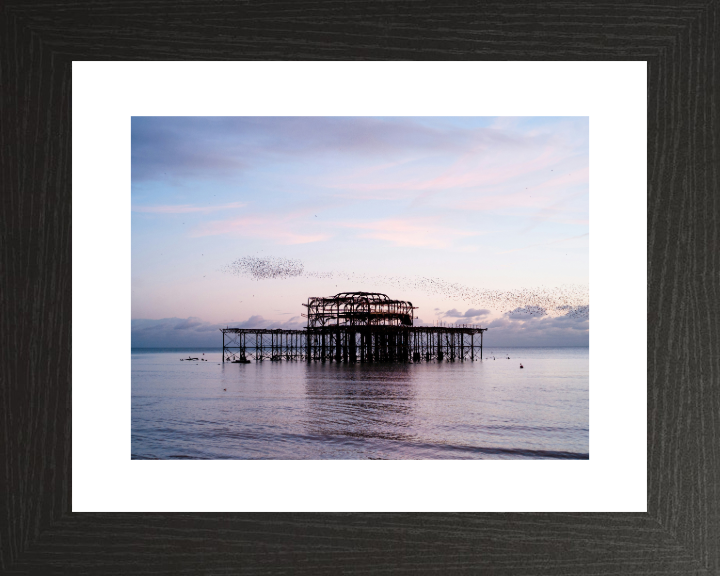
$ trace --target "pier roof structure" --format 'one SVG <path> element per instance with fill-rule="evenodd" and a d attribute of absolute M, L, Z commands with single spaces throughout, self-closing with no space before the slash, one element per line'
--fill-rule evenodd
<path fill-rule="evenodd" d="M 312 328 L 328 326 L 412 326 L 416 307 L 410 302 L 390 299 L 386 294 L 369 292 L 343 292 L 330 297 L 309 297 L 307 304 L 303 304 L 307 309 L 307 313 L 302 315 L 308 318 L 307 327 Z"/>

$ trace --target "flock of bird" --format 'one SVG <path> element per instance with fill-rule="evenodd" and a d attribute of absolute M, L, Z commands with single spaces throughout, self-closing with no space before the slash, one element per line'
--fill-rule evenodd
<path fill-rule="evenodd" d="M 422 276 L 406 276 L 372 275 L 341 271 L 315 272 L 306 270 L 301 261 L 287 258 L 246 256 L 235 261 L 223 269 L 227 273 L 249 277 L 255 280 L 282 280 L 294 277 L 305 277 L 346 281 L 353 286 L 382 286 L 384 292 L 389 288 L 397 288 L 398 292 L 417 291 L 430 295 L 439 295 L 449 300 L 460 301 L 490 309 L 499 312 L 538 317 L 543 316 L 563 316 L 582 319 L 589 316 L 589 293 L 587 285 L 564 285 L 557 287 L 546 287 L 493 290 L 471 287 L 437 278 Z"/>
<path fill-rule="evenodd" d="M 305 272 L 303 263 L 301 261 L 292 259 L 275 257 L 261 257 L 247 256 L 237 260 L 226 266 L 222 271 L 236 275 L 249 276 L 255 280 L 268 279 L 287 279 L 293 277 L 302 276 Z"/>

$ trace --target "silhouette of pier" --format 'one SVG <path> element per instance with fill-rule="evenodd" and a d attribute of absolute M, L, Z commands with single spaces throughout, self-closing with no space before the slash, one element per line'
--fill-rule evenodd
<path fill-rule="evenodd" d="M 306 304 L 308 323 L 303 330 L 229 328 L 223 329 L 223 362 L 276 361 L 313 361 L 346 363 L 448 361 L 481 360 L 485 328 L 463 325 L 427 327 L 413 325 L 415 307 L 409 302 L 393 300 L 381 293 L 350 292 L 327 298 L 309 298 Z"/>

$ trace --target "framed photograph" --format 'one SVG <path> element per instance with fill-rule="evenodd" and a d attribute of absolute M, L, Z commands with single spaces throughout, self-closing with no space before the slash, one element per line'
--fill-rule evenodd
<path fill-rule="evenodd" d="M 497 117 L 133 116 L 132 121 L 132 459 L 418 460 L 435 459 L 589 459 L 589 117 Z"/>
<path fill-rule="evenodd" d="M 645 202 L 634 190 L 645 186 L 645 64 L 513 63 L 241 63 L 191 64 L 74 62 L 74 160 L 88 168 L 73 179 L 76 238 L 110 234 L 111 243 L 78 243 L 73 256 L 78 269 L 94 271 L 73 292 L 83 304 L 74 309 L 74 345 L 88 349 L 88 360 L 73 373 L 73 510 L 79 512 L 144 511 L 460 511 L 645 511 L 645 364 L 618 357 L 614 366 L 599 361 L 643 337 L 645 237 Z M 92 391 L 92 376 L 106 361 L 105 350 L 126 346 L 127 333 L 114 331 L 98 342 L 92 335 L 98 307 L 111 295 L 113 324 L 131 320 L 131 356 L 121 362 L 100 398 Z M 237 492 L 232 481 L 203 494 L 191 487 L 211 481 L 220 472 L 247 488 Z M 613 335 L 612 309 L 628 314 L 636 330 Z M 296 477 L 297 491 L 279 495 L 270 488 L 277 477 Z M 541 79 L 549 88 L 526 102 L 505 97 L 537 85 Z M 452 493 L 433 489 L 452 469 L 457 477 Z M 589 332 L 588 307 L 591 289 L 601 313 Z M 109 447 L 100 466 L 92 446 L 102 438 Z M 94 181 L 107 180 L 101 208 L 96 201 Z M 612 377 L 618 366 L 634 377 L 632 385 Z M 400 491 L 372 481 L 379 475 L 393 478 Z M 100 222 L 84 211 L 99 209 L 109 216 Z M 621 291 L 612 274 L 628 270 Z M 478 76 L 497 87 L 481 93 Z M 439 90 L 426 89 L 428 76 L 437 77 Z M 271 99 L 297 86 L 293 99 Z"/>
<path fill-rule="evenodd" d="M 479 572 L 518 574 L 714 573 L 720 565 L 717 484 L 718 414 L 716 305 L 708 281 L 715 273 L 716 116 L 716 5 L 585 7 L 569 14 L 565 6 L 551 4 L 522 12 L 490 6 L 470 15 L 448 10 L 453 25 L 440 28 L 430 13 L 384 8 L 375 13 L 348 6 L 317 29 L 301 6 L 268 16 L 259 6 L 216 6 L 198 19 L 188 5 L 178 8 L 172 19 L 136 16 L 111 6 L 54 11 L 9 4 L 2 8 L 3 179 L 9 192 L 5 223 L 5 361 L 3 392 L 5 484 L 1 509 L 8 520 L 0 530 L 0 567 L 11 573 L 128 573 L 141 561 L 146 572 Z M 139 332 L 215 333 L 211 362 L 174 357 L 172 371 L 277 370 L 297 366 L 350 371 L 372 364 L 422 368 L 484 367 L 517 361 L 509 344 L 492 361 L 473 339 L 501 328 L 565 318 L 574 323 L 593 299 L 589 345 L 585 411 L 587 448 L 525 447 L 524 458 L 499 459 L 500 442 L 478 458 L 402 457 L 410 442 L 397 434 L 364 455 L 349 441 L 350 453 L 318 454 L 311 440 L 294 446 L 272 440 L 257 457 L 212 451 L 213 440 L 168 447 L 187 431 L 186 406 L 154 397 L 166 433 L 135 428 L 132 352 Z M 472 214 L 445 214 L 442 199 L 458 201 L 457 187 L 446 181 L 432 201 L 432 156 L 409 166 L 409 175 L 380 167 L 384 182 L 412 182 L 428 191 L 423 214 L 399 206 L 378 217 L 359 204 L 343 212 L 343 192 L 352 202 L 382 181 L 347 155 L 322 166 L 294 157 L 329 189 L 334 165 L 343 179 L 356 172 L 353 189 L 339 187 L 337 204 L 298 189 L 297 205 L 282 177 L 308 185 L 301 173 L 259 161 L 281 151 L 261 143 L 276 137 L 268 123 L 275 117 L 286 132 L 291 118 L 304 138 L 281 142 L 324 145 L 319 118 L 372 135 L 367 122 L 394 122 L 395 133 L 429 129 L 447 134 L 452 148 L 463 130 L 498 129 L 505 119 L 522 135 L 526 122 L 586 118 L 587 220 L 559 209 L 548 219 L 588 228 L 586 271 L 588 292 L 567 303 L 510 299 L 494 311 L 481 300 L 499 287 L 450 277 L 459 294 L 435 304 L 420 279 L 443 280 L 404 268 L 418 242 L 448 237 L 435 269 L 453 270 L 463 259 L 447 253 L 475 247 L 473 266 L 500 266 L 467 224 Z M 215 182 L 180 177 L 206 149 L 205 163 L 226 170 L 229 159 L 202 145 L 209 117 L 257 122 L 257 139 L 238 144 L 226 130 L 208 138 L 246 146 L 241 159 L 253 168 Z M 233 285 L 258 286 L 257 307 L 174 315 L 173 300 L 192 308 L 198 295 L 213 292 L 212 304 L 220 310 Z M 326 240 L 251 245 L 247 235 L 308 239 L 328 237 L 384 268 L 358 267 L 356 259 L 304 252 Z M 322 377 L 303 386 L 320 433 L 338 433 L 338 415 L 325 422 L 327 390 Z M 225 222 L 232 251 L 207 243 L 217 261 L 205 266 L 193 252 L 215 234 L 201 235 L 210 220 L 215 231 Z M 505 62 L 236 62 L 292 58 L 510 60 Z M 285 287 L 301 282 L 319 289 L 296 298 L 306 317 L 284 307 Z M 270 430 L 273 410 L 284 427 L 283 405 L 259 403 L 258 438 Z M 146 178 L 134 181 L 135 122 L 144 135 Z M 170 165 L 161 153 L 174 145 L 189 153 L 163 184 L 157 170 Z M 363 398 L 369 419 L 382 415 L 381 406 L 408 409 L 407 400 Z M 274 185 L 257 191 L 265 200 L 248 208 L 251 180 L 264 171 Z M 385 328 L 365 339 L 358 324 L 372 312 L 382 315 Z M 240 394 L 227 385 L 203 395 L 214 406 Z M 507 250 L 525 251 L 522 230 L 506 233 Z M 248 330 L 269 330 L 270 344 L 242 341 Z M 395 411 L 378 422 L 400 428 L 408 415 Z M 448 409 L 453 402 L 438 402 L 443 421 L 464 427 Z M 437 379 L 427 378 L 431 393 L 412 400 L 426 411 Z M 327 280 L 353 277 L 352 287 L 332 290 Z M 305 201 L 320 212 L 287 219 Z M 425 42 L 387 34 L 412 27 Z M 408 249 L 395 268 L 387 262 L 397 246 Z M 175 318 L 173 325 L 131 324 L 130 319 L 149 321 Z M 548 263 L 547 257 L 524 260 L 525 271 Z M 418 294 L 388 293 L 393 281 L 407 287 Z M 343 422 L 342 433 L 362 433 L 358 422 Z M 556 268 L 582 275 L 582 265 L 558 263 Z M 201 284 L 204 270 L 212 270 L 213 287 Z M 192 225 L 189 234 L 158 233 Z M 554 249 L 570 240 L 547 236 Z M 491 189 L 474 190 L 478 198 L 489 200 Z M 501 214 L 484 224 L 502 229 Z M 583 422 L 581 397 L 572 417 Z M 531 416 L 545 422 L 553 419 L 538 409 Z M 380 281 L 361 283 L 362 275 L 384 276 Z M 420 131 L 406 141 L 422 148 Z M 440 434 L 434 422 L 424 443 Z M 524 150 L 509 148 L 507 158 L 522 156 Z M 222 200 L 206 202 L 213 188 Z M 516 374 L 530 374 L 530 359 Z"/>

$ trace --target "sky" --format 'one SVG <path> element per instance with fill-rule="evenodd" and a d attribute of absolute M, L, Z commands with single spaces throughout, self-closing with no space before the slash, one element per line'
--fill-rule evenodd
<path fill-rule="evenodd" d="M 132 343 L 133 347 L 222 346 L 220 327 L 304 327 L 303 304 L 311 296 L 327 296 L 350 291 L 380 292 L 417 306 L 415 325 L 466 323 L 489 328 L 485 341 L 500 346 L 588 346 L 589 140 L 587 117 L 392 117 L 132 117 Z"/>

